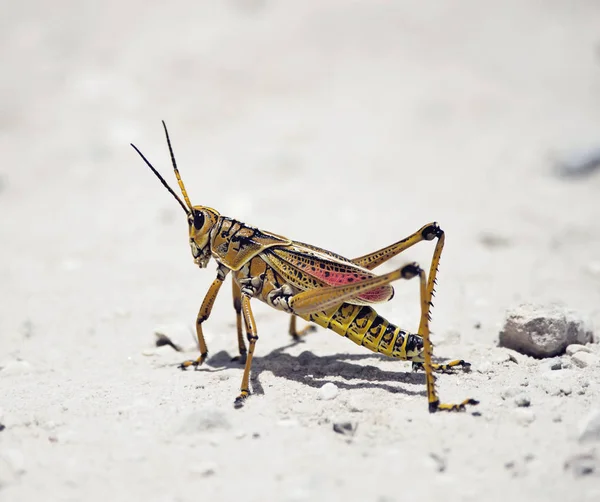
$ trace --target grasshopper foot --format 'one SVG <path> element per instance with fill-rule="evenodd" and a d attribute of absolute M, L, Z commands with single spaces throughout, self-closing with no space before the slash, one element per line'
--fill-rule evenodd
<path fill-rule="evenodd" d="M 231 360 L 231 362 L 235 362 L 236 361 L 240 363 L 241 365 L 245 365 L 247 360 L 247 353 L 245 352 L 237 356 L 234 356 Z"/>
<path fill-rule="evenodd" d="M 466 411 L 466 405 L 475 405 L 479 404 L 479 401 L 469 398 L 457 404 L 452 404 L 440 403 L 439 401 L 429 402 L 429 409 L 430 413 L 434 413 L 438 411 L 461 412 Z"/>
<path fill-rule="evenodd" d="M 453 373 L 455 369 L 459 367 L 465 372 L 470 372 L 471 368 L 471 363 L 467 362 L 463 360 L 454 360 L 444 364 L 432 363 L 432 370 L 441 372 L 446 373 Z M 413 371 L 424 370 L 423 363 L 419 362 L 413 362 L 412 367 Z"/>
<path fill-rule="evenodd" d="M 247 389 L 242 389 L 241 394 L 235 399 L 234 404 L 234 408 L 239 409 L 243 407 L 246 399 L 247 399 L 251 392 Z"/>
<path fill-rule="evenodd" d="M 189 367 L 193 366 L 196 371 L 202 364 L 203 364 L 207 357 L 207 353 L 203 353 L 205 354 L 201 354 L 199 358 L 195 360 L 187 360 L 181 363 L 178 367 L 180 369 L 186 371 Z"/>
<path fill-rule="evenodd" d="M 302 341 L 302 338 L 308 334 L 316 331 L 317 327 L 313 324 L 309 324 L 303 328 L 294 332 L 290 333 L 292 338 L 294 342 L 298 342 Z"/>

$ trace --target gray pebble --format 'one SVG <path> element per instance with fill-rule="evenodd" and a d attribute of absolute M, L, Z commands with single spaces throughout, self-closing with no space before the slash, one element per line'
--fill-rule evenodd
<path fill-rule="evenodd" d="M 551 360 L 547 362 L 547 367 L 549 370 L 556 371 L 562 369 L 562 363 L 560 359 L 556 358 Z"/>
<path fill-rule="evenodd" d="M 344 435 L 354 436 L 357 428 L 357 423 L 345 422 L 338 422 L 333 424 L 333 430 L 337 433 Z"/>
<path fill-rule="evenodd" d="M 539 306 L 526 304 L 509 311 L 503 328 L 499 335 L 499 345 L 535 357 L 552 357 L 563 353 L 569 344 L 584 344 L 592 341 L 592 331 L 586 326 L 585 322 L 572 312 L 558 306 Z"/>
<path fill-rule="evenodd" d="M 528 407 L 531 405 L 531 401 L 529 397 L 527 395 L 521 394 L 515 398 L 515 404 L 519 407 Z"/>

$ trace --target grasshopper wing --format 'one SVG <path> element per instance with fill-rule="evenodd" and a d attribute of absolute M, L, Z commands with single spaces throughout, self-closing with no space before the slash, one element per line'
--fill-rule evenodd
<path fill-rule="evenodd" d="M 355 264 L 350 260 L 329 251 L 313 246 L 294 241 L 291 245 L 284 247 L 273 247 L 266 250 L 263 256 L 285 281 L 298 289 L 303 290 L 326 286 L 338 286 L 356 283 L 375 276 L 371 271 Z M 393 297 L 394 291 L 392 286 L 386 285 L 361 293 L 347 303 L 361 305 L 384 302 L 389 300 Z"/>

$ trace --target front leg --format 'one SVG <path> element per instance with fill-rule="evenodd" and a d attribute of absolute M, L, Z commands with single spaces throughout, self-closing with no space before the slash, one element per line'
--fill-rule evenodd
<path fill-rule="evenodd" d="M 198 344 L 200 352 L 200 356 L 195 360 L 187 360 L 180 364 L 179 368 L 184 370 L 191 366 L 197 368 L 203 364 L 207 357 L 208 353 L 207 346 L 204 337 L 202 327 L 202 323 L 208 319 L 212 310 L 214 303 L 222 284 L 230 270 L 220 263 L 217 269 L 217 277 L 211 285 L 200 307 L 196 322 L 196 329 Z"/>

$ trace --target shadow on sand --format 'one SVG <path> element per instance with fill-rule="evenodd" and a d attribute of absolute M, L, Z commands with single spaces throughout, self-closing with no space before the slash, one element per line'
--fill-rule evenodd
<path fill-rule="evenodd" d="M 398 371 L 386 371 L 372 365 L 357 364 L 353 362 L 374 358 L 390 361 L 391 359 L 382 355 L 373 353 L 359 354 L 337 354 L 329 356 L 318 356 L 307 350 L 296 356 L 285 353 L 287 349 L 304 342 L 300 341 L 292 343 L 274 350 L 265 356 L 254 356 L 252 365 L 251 380 L 252 393 L 260 395 L 265 393 L 260 381 L 262 371 L 270 372 L 279 377 L 318 389 L 330 381 L 342 389 L 382 389 L 391 393 L 402 393 L 408 395 L 426 396 L 424 372 L 413 372 L 410 363 L 405 362 L 402 368 L 399 364 Z M 233 368 L 240 368 L 240 361 L 233 359 L 227 351 L 219 351 L 208 359 L 198 371 L 215 372 Z M 414 385 L 418 390 L 407 389 L 399 384 Z"/>

